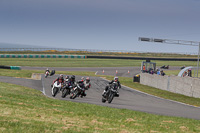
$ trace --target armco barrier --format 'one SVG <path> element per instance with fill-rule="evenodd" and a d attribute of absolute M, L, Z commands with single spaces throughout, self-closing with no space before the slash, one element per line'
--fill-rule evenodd
<path fill-rule="evenodd" d="M 147 73 L 141 73 L 140 76 L 140 83 L 144 85 L 146 85 L 160 89 L 168 91 L 175 93 L 181 94 L 192 97 L 200 98 L 200 79 L 190 77 L 186 77 L 170 76 L 164 75 L 166 76 L 155 75 L 157 74 L 152 75 Z"/>
<path fill-rule="evenodd" d="M 34 54 L 0 54 L 0 58 L 87 58 L 87 56 L 83 55 L 53 55 L 47 54 L 49 55 L 45 54 L 40 54 L 42 55 Z"/>
<path fill-rule="evenodd" d="M 172 61 L 197 61 L 197 59 L 193 58 L 161 58 L 147 57 L 129 57 L 121 56 L 123 57 L 115 56 L 92 56 L 88 55 L 87 58 L 93 58 L 108 59 L 125 59 L 140 60 L 157 60 Z"/>

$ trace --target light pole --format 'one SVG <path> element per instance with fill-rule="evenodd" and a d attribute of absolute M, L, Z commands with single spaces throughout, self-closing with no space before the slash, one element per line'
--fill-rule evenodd
<path fill-rule="evenodd" d="M 198 77 L 198 73 L 199 65 L 200 51 L 200 42 L 191 41 L 179 40 L 165 39 L 150 38 L 144 37 L 139 37 L 139 41 L 154 42 L 163 43 L 172 44 L 183 45 L 198 46 L 199 46 L 198 54 L 197 67 L 197 79 Z"/>
<path fill-rule="evenodd" d="M 198 73 L 199 65 L 199 61 L 200 49 L 200 43 L 199 41 L 199 46 L 198 55 L 197 68 L 197 79 L 198 77 Z"/>

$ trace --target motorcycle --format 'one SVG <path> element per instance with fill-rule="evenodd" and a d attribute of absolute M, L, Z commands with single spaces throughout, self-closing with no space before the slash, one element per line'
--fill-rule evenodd
<path fill-rule="evenodd" d="M 103 97 L 102 95 L 102 101 L 104 104 L 107 100 L 109 102 L 107 103 L 111 103 L 114 97 L 119 97 L 117 89 L 118 89 L 118 86 L 115 85 L 115 83 L 112 83 L 114 84 L 110 85 L 107 91 Z"/>
<path fill-rule="evenodd" d="M 46 79 L 49 75 L 49 72 L 47 70 L 45 73 L 45 77 Z"/>
<path fill-rule="evenodd" d="M 77 82 L 72 90 L 72 96 L 71 94 L 70 99 L 75 99 L 77 97 L 82 96 L 80 97 L 85 96 L 84 92 L 84 88 L 81 88 Z"/>
<path fill-rule="evenodd" d="M 57 84 L 57 81 L 53 84 L 52 89 L 52 95 L 54 98 L 57 94 L 58 93 L 59 93 L 63 86 L 61 83 Z"/>
<path fill-rule="evenodd" d="M 64 98 L 68 95 L 72 94 L 71 93 L 72 86 L 69 86 L 69 87 L 65 85 L 62 89 L 62 96 L 60 97 Z"/>
<path fill-rule="evenodd" d="M 166 66 L 164 65 L 159 68 L 164 69 L 169 69 L 169 65 Z"/>

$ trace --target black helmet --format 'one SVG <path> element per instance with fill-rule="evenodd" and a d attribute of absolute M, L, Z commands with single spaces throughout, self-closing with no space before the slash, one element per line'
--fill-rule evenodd
<path fill-rule="evenodd" d="M 75 81 L 75 76 L 73 75 L 72 74 L 71 79 L 74 79 Z"/>

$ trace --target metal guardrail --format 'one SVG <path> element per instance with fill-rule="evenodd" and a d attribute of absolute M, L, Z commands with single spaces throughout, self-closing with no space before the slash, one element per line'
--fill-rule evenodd
<path fill-rule="evenodd" d="M 108 59 L 127 59 L 142 60 L 157 60 L 172 61 L 197 61 L 197 59 L 193 58 L 155 58 L 151 57 L 153 58 L 147 57 L 125 57 L 111 56 L 87 56 L 87 58 L 93 58 Z"/>

